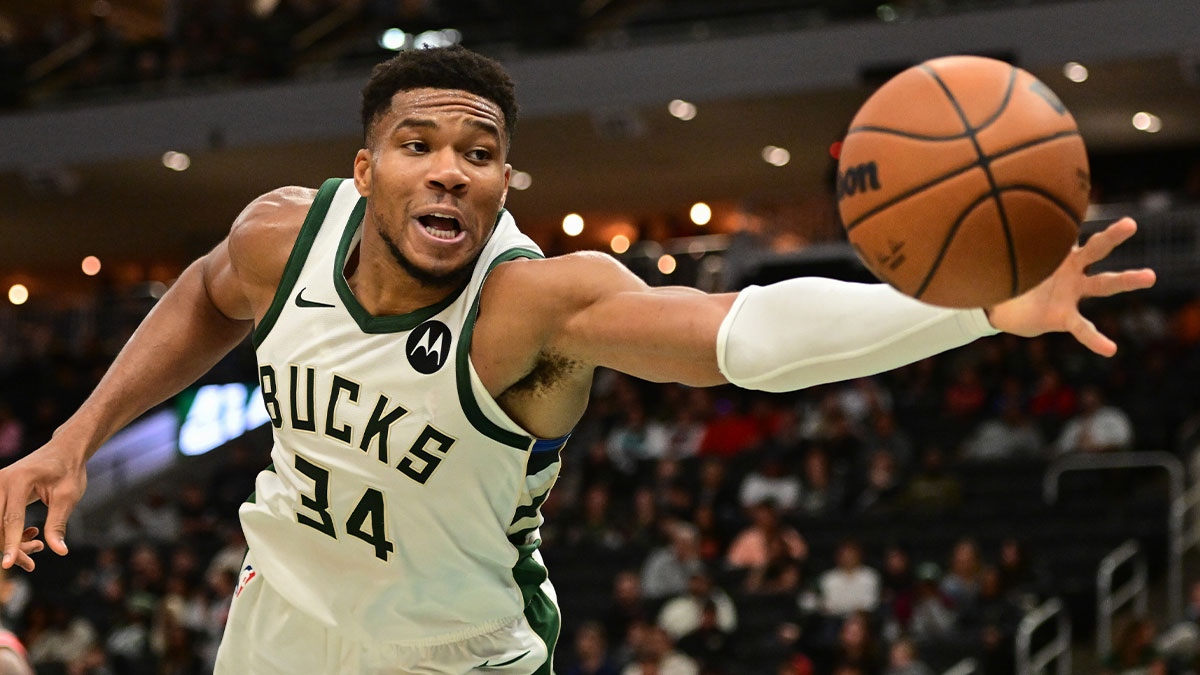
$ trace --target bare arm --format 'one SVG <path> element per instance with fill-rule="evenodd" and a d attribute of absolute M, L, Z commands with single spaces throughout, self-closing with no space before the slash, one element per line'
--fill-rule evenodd
<path fill-rule="evenodd" d="M 248 335 L 257 317 L 266 309 L 304 215 L 306 191 L 282 190 L 260 197 L 238 216 L 229 236 L 205 256 L 191 264 L 140 325 L 85 403 L 57 430 L 49 443 L 0 472 L 0 497 L 3 501 L 4 558 L 0 566 L 7 569 L 17 561 L 27 505 L 39 499 L 48 506 L 45 538 L 51 549 L 62 556 L 68 551 L 64 539 L 67 518 L 86 487 L 85 463 L 107 439 L 142 413 L 194 382 Z M 22 567 L 32 570 L 32 561 L 21 558 Z"/>

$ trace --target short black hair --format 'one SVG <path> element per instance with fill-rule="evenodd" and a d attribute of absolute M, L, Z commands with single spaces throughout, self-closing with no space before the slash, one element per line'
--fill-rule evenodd
<path fill-rule="evenodd" d="M 369 131 L 374 122 L 389 110 L 395 92 L 420 88 L 456 89 L 469 92 L 490 100 L 498 106 L 503 114 L 506 135 L 510 143 L 516 128 L 518 109 L 513 81 L 498 62 L 463 47 L 457 45 L 401 51 L 393 58 L 376 65 L 362 93 L 362 107 L 361 111 L 364 139 L 369 139 Z"/>

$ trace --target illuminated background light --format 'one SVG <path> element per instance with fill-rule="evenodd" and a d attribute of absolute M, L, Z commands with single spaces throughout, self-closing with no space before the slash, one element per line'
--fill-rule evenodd
<path fill-rule="evenodd" d="M 29 296 L 28 288 L 21 284 L 13 284 L 8 291 L 8 300 L 14 305 L 22 305 L 28 300 Z"/>
<path fill-rule="evenodd" d="M 619 254 L 623 254 L 629 250 L 631 243 L 628 237 L 622 234 L 616 234 L 610 241 L 610 247 L 613 252 Z"/>
<path fill-rule="evenodd" d="M 657 264 L 657 268 L 663 275 L 670 275 L 676 270 L 677 262 L 673 256 L 666 254 L 659 257 Z"/>
<path fill-rule="evenodd" d="M 173 151 L 168 151 L 162 155 L 162 162 L 165 167 L 180 172 L 187 170 L 190 166 L 191 162 L 190 157 L 185 153 Z"/>
<path fill-rule="evenodd" d="M 712 215 L 711 209 L 705 202 L 697 202 L 690 208 L 690 217 L 693 223 L 700 226 L 706 225 L 710 222 Z"/>
<path fill-rule="evenodd" d="M 687 101 L 680 99 L 674 99 L 668 105 L 668 110 L 671 115 L 681 120 L 686 121 L 693 119 L 697 113 L 697 107 L 693 104 Z"/>
<path fill-rule="evenodd" d="M 771 145 L 763 147 L 761 154 L 764 161 L 774 166 L 781 167 L 787 164 L 790 160 L 790 153 L 787 149 Z"/>
<path fill-rule="evenodd" d="M 1081 83 L 1087 80 L 1089 76 L 1089 72 L 1087 68 L 1080 63 L 1071 61 L 1065 64 L 1063 69 L 1063 73 L 1065 77 L 1073 82 Z"/>
<path fill-rule="evenodd" d="M 1158 116 L 1147 112 L 1138 112 L 1133 116 L 1131 122 L 1135 129 L 1149 133 L 1156 133 L 1162 130 L 1162 121 Z"/>
<path fill-rule="evenodd" d="M 101 262 L 97 256 L 87 256 L 82 260 L 81 267 L 84 274 L 88 276 L 95 276 L 101 269 Z"/>
<path fill-rule="evenodd" d="M 514 170 L 510 178 L 509 187 L 516 190 L 526 190 L 532 185 L 532 175 L 524 171 Z"/>
<path fill-rule="evenodd" d="M 574 237 L 582 233 L 584 229 L 584 220 L 578 213 L 571 213 L 564 217 L 562 223 L 562 230 L 568 235 Z"/>

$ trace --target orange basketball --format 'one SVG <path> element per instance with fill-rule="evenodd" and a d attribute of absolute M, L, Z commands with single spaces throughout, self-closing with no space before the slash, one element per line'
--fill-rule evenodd
<path fill-rule="evenodd" d="M 870 97 L 855 116 L 842 145 L 838 168 L 837 199 L 843 225 L 860 258 L 875 275 L 904 293 L 932 304 L 954 307 L 986 307 L 1030 290 L 1054 271 L 1075 243 L 1088 202 L 1090 179 L 1086 150 L 1074 119 L 1050 89 L 1026 71 L 997 60 L 971 56 L 951 56 L 927 61 L 892 78 Z"/>

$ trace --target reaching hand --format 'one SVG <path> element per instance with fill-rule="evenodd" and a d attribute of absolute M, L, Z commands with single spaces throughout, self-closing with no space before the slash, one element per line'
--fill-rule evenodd
<path fill-rule="evenodd" d="M 1152 269 L 1129 270 L 1088 275 L 1088 266 L 1105 259 L 1113 250 L 1136 233 L 1136 223 L 1128 217 L 1117 221 L 1102 231 L 1091 236 L 1083 246 L 1076 245 L 1053 274 L 1043 282 L 1026 293 L 990 308 L 987 314 L 993 326 L 1002 331 L 1025 337 L 1031 337 L 1050 332 L 1069 332 L 1084 346 L 1103 356 L 1111 356 L 1116 353 L 1117 345 L 1079 312 L 1079 301 L 1089 297 L 1106 297 L 1129 291 L 1150 288 L 1157 279 Z"/>
<path fill-rule="evenodd" d="M 0 501 L 3 505 L 2 529 L 3 541 L 3 556 L 0 567 L 8 570 L 15 564 L 30 572 L 35 565 L 30 555 L 43 549 L 42 542 L 33 540 L 38 528 L 25 528 L 25 513 L 27 505 L 39 500 L 47 505 L 45 541 L 58 555 L 66 555 L 68 551 L 65 541 L 66 524 L 71 512 L 83 493 L 86 485 L 86 472 L 83 463 L 66 459 L 71 454 L 64 451 L 53 440 L 45 446 L 0 471 Z"/>

